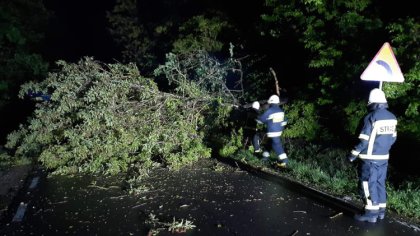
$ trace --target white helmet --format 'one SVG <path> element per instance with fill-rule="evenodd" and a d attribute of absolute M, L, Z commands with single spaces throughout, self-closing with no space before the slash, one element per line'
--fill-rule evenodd
<path fill-rule="evenodd" d="M 270 97 L 267 102 L 269 103 L 267 104 L 279 104 L 280 102 L 280 100 L 278 96 L 277 95 L 274 95 L 270 96 Z"/>
<path fill-rule="evenodd" d="M 369 97 L 368 104 L 375 103 L 387 103 L 387 101 L 385 95 L 383 91 L 377 88 L 374 89 L 370 91 Z"/>
<path fill-rule="evenodd" d="M 257 110 L 261 109 L 260 108 L 260 103 L 257 101 L 256 101 L 252 103 L 252 108 L 256 109 Z"/>

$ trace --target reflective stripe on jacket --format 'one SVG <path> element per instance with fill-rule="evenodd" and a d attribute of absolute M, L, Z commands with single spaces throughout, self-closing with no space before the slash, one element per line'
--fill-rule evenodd
<path fill-rule="evenodd" d="M 284 127 L 287 123 L 287 119 L 285 117 L 284 111 L 278 106 L 280 105 L 272 104 L 262 115 L 258 117 L 257 121 L 261 123 L 263 123 L 267 125 L 267 136 L 270 137 L 277 137 L 281 136 L 282 130 L 283 132 Z"/>
<path fill-rule="evenodd" d="M 357 155 L 362 159 L 371 160 L 389 160 L 389 150 L 396 140 L 397 134 L 396 125 L 397 127 L 397 120 L 395 116 L 385 108 L 387 107 L 383 104 L 379 104 L 377 107 L 364 118 L 364 125 L 359 136 L 360 142 L 356 145 L 352 151 L 352 154 Z"/>

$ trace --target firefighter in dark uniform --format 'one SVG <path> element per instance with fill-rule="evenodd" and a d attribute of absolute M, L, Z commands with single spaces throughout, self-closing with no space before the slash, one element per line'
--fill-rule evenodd
<path fill-rule="evenodd" d="M 247 113 L 246 123 L 245 126 L 244 130 L 244 134 L 247 139 L 250 139 L 254 149 L 254 153 L 258 153 L 262 152 L 261 145 L 261 139 L 263 134 L 258 130 L 258 126 L 257 119 L 259 115 L 260 109 L 260 104 L 258 101 L 254 101 L 256 102 L 253 102 L 251 107 Z"/>
<path fill-rule="evenodd" d="M 360 192 L 365 205 L 363 214 L 359 214 L 355 215 L 355 219 L 359 221 L 365 221 L 374 223 L 379 219 L 384 219 L 386 206 L 386 184 L 385 186 L 388 164 L 389 152 L 397 137 L 397 120 L 394 114 L 387 110 L 388 106 L 384 92 L 379 89 L 374 89 L 370 92 L 368 106 L 369 112 L 365 117 L 363 127 L 359 135 L 360 142 L 355 146 L 347 158 L 352 162 L 358 157 L 361 162 L 359 173 L 359 180 Z"/>
<path fill-rule="evenodd" d="M 280 103 L 280 98 L 276 95 L 272 95 L 268 100 L 269 108 L 260 116 L 259 116 L 257 121 L 260 123 L 264 123 L 267 127 L 267 134 L 266 132 L 267 137 L 271 139 L 272 148 L 276 154 L 277 161 L 276 166 L 283 168 L 287 166 L 288 160 L 287 155 L 284 150 L 280 137 L 284 128 L 287 123 L 287 119 L 285 117 L 285 113 L 279 105 Z"/>

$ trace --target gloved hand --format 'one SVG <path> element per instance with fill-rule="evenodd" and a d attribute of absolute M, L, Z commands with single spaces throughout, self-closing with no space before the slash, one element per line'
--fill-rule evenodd
<path fill-rule="evenodd" d="M 352 162 L 357 159 L 357 156 L 353 154 L 349 154 L 347 157 L 347 160 L 350 162 Z"/>

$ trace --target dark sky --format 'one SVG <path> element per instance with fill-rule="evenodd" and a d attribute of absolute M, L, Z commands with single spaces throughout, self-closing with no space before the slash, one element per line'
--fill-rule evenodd
<path fill-rule="evenodd" d="M 106 11 L 111 11 L 117 0 L 46 0 L 45 4 L 48 10 L 53 11 L 53 15 L 46 35 L 45 55 L 50 62 L 62 59 L 69 61 L 77 61 L 83 56 L 93 56 L 97 59 L 107 62 L 112 62 L 114 58 L 120 59 L 119 49 L 112 39 L 108 31 L 108 22 L 106 16 Z M 146 12 L 142 12 L 141 17 L 146 17 L 146 20 L 155 20 L 162 17 L 166 14 L 177 14 L 185 16 L 189 14 L 198 13 L 205 3 L 218 8 L 224 8 L 230 15 L 243 15 L 247 16 L 245 20 L 250 21 L 254 20 L 251 16 L 251 12 L 255 12 L 255 4 L 260 4 L 264 0 L 259 0 L 255 3 L 245 3 L 238 0 L 199 0 L 195 1 L 181 0 L 173 0 L 180 2 L 171 3 L 171 1 L 149 0 L 142 0 L 138 2 L 142 9 L 147 8 Z M 182 6 L 177 9 L 167 6 Z M 247 22 L 248 27 L 250 22 Z"/>
<path fill-rule="evenodd" d="M 49 26 L 46 36 L 46 41 L 45 51 L 47 56 L 50 61 L 54 61 L 60 59 L 64 59 L 70 61 L 75 61 L 79 60 L 81 56 L 93 56 L 97 59 L 104 61 L 111 61 L 119 56 L 118 51 L 107 29 L 107 25 L 106 12 L 112 10 L 115 0 L 46 0 L 46 6 L 48 10 L 52 10 L 54 14 Z"/>
<path fill-rule="evenodd" d="M 119 51 L 112 39 L 108 31 L 107 26 L 106 12 L 112 10 L 116 0 L 45 0 L 46 8 L 54 13 L 47 32 L 45 51 L 47 58 L 51 62 L 60 59 L 64 59 L 70 61 L 75 61 L 79 60 L 81 56 L 93 56 L 97 59 L 110 63 L 114 59 L 120 59 Z M 415 15 L 418 8 L 414 7 L 415 1 L 403 0 L 398 2 L 383 0 L 374 0 L 372 5 L 380 6 L 382 14 L 386 15 L 390 19 L 406 15 Z M 254 11 L 255 6 L 234 0 L 213 0 L 215 5 L 219 7 L 225 7 L 229 14 L 249 15 L 248 19 L 252 19 L 249 13 Z M 144 0 L 139 3 L 141 3 L 154 11 L 149 14 L 159 17 L 163 10 L 162 7 L 156 9 L 152 6 L 160 6 L 162 2 L 158 0 L 149 1 Z M 190 8 L 205 2 L 207 0 L 197 0 Z M 187 2 L 184 0 L 173 0 L 182 2 Z"/>

